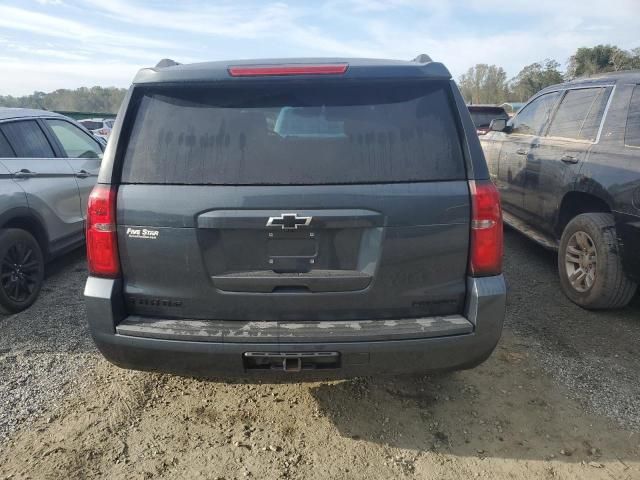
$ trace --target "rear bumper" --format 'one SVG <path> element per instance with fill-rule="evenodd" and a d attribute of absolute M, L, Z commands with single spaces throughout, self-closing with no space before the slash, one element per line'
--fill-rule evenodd
<path fill-rule="evenodd" d="M 501 335 L 505 309 L 506 287 L 502 276 L 468 279 L 468 296 L 465 314 L 448 327 L 438 319 L 421 319 L 420 325 L 438 325 L 439 331 L 428 330 L 422 335 L 415 330 L 386 335 L 376 334 L 370 325 L 358 336 L 359 327 L 335 336 L 327 335 L 326 330 L 340 322 L 315 322 L 318 335 L 302 327 L 298 337 L 295 328 L 288 330 L 287 339 L 264 335 L 264 329 L 252 331 L 249 327 L 242 338 L 214 335 L 203 338 L 190 331 L 166 329 L 160 332 L 127 318 L 123 307 L 120 281 L 90 277 L 86 283 L 85 294 L 89 326 L 96 345 L 108 360 L 123 368 L 174 373 L 184 375 L 229 378 L 249 377 L 258 380 L 274 379 L 305 380 L 388 374 L 420 374 L 435 371 L 470 368 L 484 361 L 491 354 Z M 277 370 L 249 370 L 243 356 L 247 352 L 281 353 L 338 352 L 340 360 L 338 368 L 289 373 Z M 127 324 L 137 328 L 116 328 Z M 468 329 L 461 324 L 467 319 Z"/>

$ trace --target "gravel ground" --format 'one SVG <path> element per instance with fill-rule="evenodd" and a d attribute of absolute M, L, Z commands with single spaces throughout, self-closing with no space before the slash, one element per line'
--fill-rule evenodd
<path fill-rule="evenodd" d="M 26 312 L 0 319 L 0 478 L 307 478 L 547 478 L 640 479 L 640 401 L 640 358 L 635 354 L 640 334 L 640 298 L 628 308 L 614 312 L 587 312 L 571 304 L 559 290 L 554 255 L 507 229 L 505 269 L 509 285 L 505 335 L 490 361 L 475 370 L 419 379 L 372 379 L 296 385 L 236 385 L 117 369 L 100 358 L 87 333 L 82 300 L 85 266 L 81 251 L 65 257 L 49 267 L 46 286 L 39 301 Z"/>
<path fill-rule="evenodd" d="M 618 421 L 621 426 L 640 433 L 640 357 L 637 352 L 640 341 L 640 296 L 636 295 L 630 306 L 622 310 L 610 311 L 587 311 L 568 301 L 561 291 L 557 276 L 556 255 L 535 244 L 516 232 L 506 228 L 505 268 L 508 284 L 508 299 L 506 324 L 535 354 L 542 367 L 571 392 L 572 397 L 578 400 L 592 412 L 608 416 Z"/>
<path fill-rule="evenodd" d="M 48 265 L 46 283 L 36 304 L 26 311 L 8 316 L 0 314 L 0 415 L 0 443 L 18 427 L 30 422 L 39 414 L 54 407 L 63 396 L 63 392 L 75 383 L 79 372 L 96 362 L 96 354 L 87 329 L 82 294 L 86 273 L 83 251 L 79 250 L 60 258 Z"/>

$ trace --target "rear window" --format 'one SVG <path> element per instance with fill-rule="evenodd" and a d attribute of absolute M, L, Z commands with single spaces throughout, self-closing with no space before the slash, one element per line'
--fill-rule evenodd
<path fill-rule="evenodd" d="M 448 84 L 439 82 L 386 83 L 374 82 L 362 83 L 344 82 L 316 84 L 272 83 L 242 87 L 208 88 L 197 87 L 147 90 L 140 98 L 124 159 L 121 181 L 126 183 L 191 184 L 319 184 L 374 183 L 465 179 L 464 163 L 457 129 L 448 94 Z"/>
<path fill-rule="evenodd" d="M 502 119 L 509 120 L 508 114 L 503 110 L 491 110 L 487 111 L 477 110 L 479 111 L 470 110 L 470 113 L 475 126 L 478 127 L 488 127 L 493 119 Z"/>
<path fill-rule="evenodd" d="M 634 88 L 629 107 L 625 131 L 625 145 L 631 146 L 640 147 L 640 84 Z"/>
<path fill-rule="evenodd" d="M 83 120 L 78 122 L 83 125 L 86 129 L 90 130 L 94 130 L 101 129 L 103 126 L 102 122 L 90 121 Z"/>

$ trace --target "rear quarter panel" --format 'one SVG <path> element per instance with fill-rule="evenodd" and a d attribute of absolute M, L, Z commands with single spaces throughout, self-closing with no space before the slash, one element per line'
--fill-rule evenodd
<path fill-rule="evenodd" d="M 574 186 L 575 190 L 591 194 L 605 201 L 613 212 L 616 222 L 617 233 L 622 255 L 623 265 L 627 274 L 635 279 L 640 280 L 640 219 L 640 148 L 625 145 L 624 137 L 630 99 L 635 84 L 617 84 L 611 104 L 605 120 L 599 142 L 592 147 L 588 159 L 584 164 Z"/>
<path fill-rule="evenodd" d="M 13 181 L 12 176 L 0 159 L 0 227 L 20 211 L 24 213 L 28 206 L 25 192 L 17 183 Z"/>

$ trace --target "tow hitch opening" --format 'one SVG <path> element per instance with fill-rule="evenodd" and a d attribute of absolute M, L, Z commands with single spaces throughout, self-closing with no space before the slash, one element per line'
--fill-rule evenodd
<path fill-rule="evenodd" d="M 273 370 L 294 373 L 306 370 L 336 369 L 340 367 L 340 356 L 338 352 L 295 352 L 291 353 L 279 352 L 247 352 L 243 354 L 243 362 L 246 370 Z"/>

